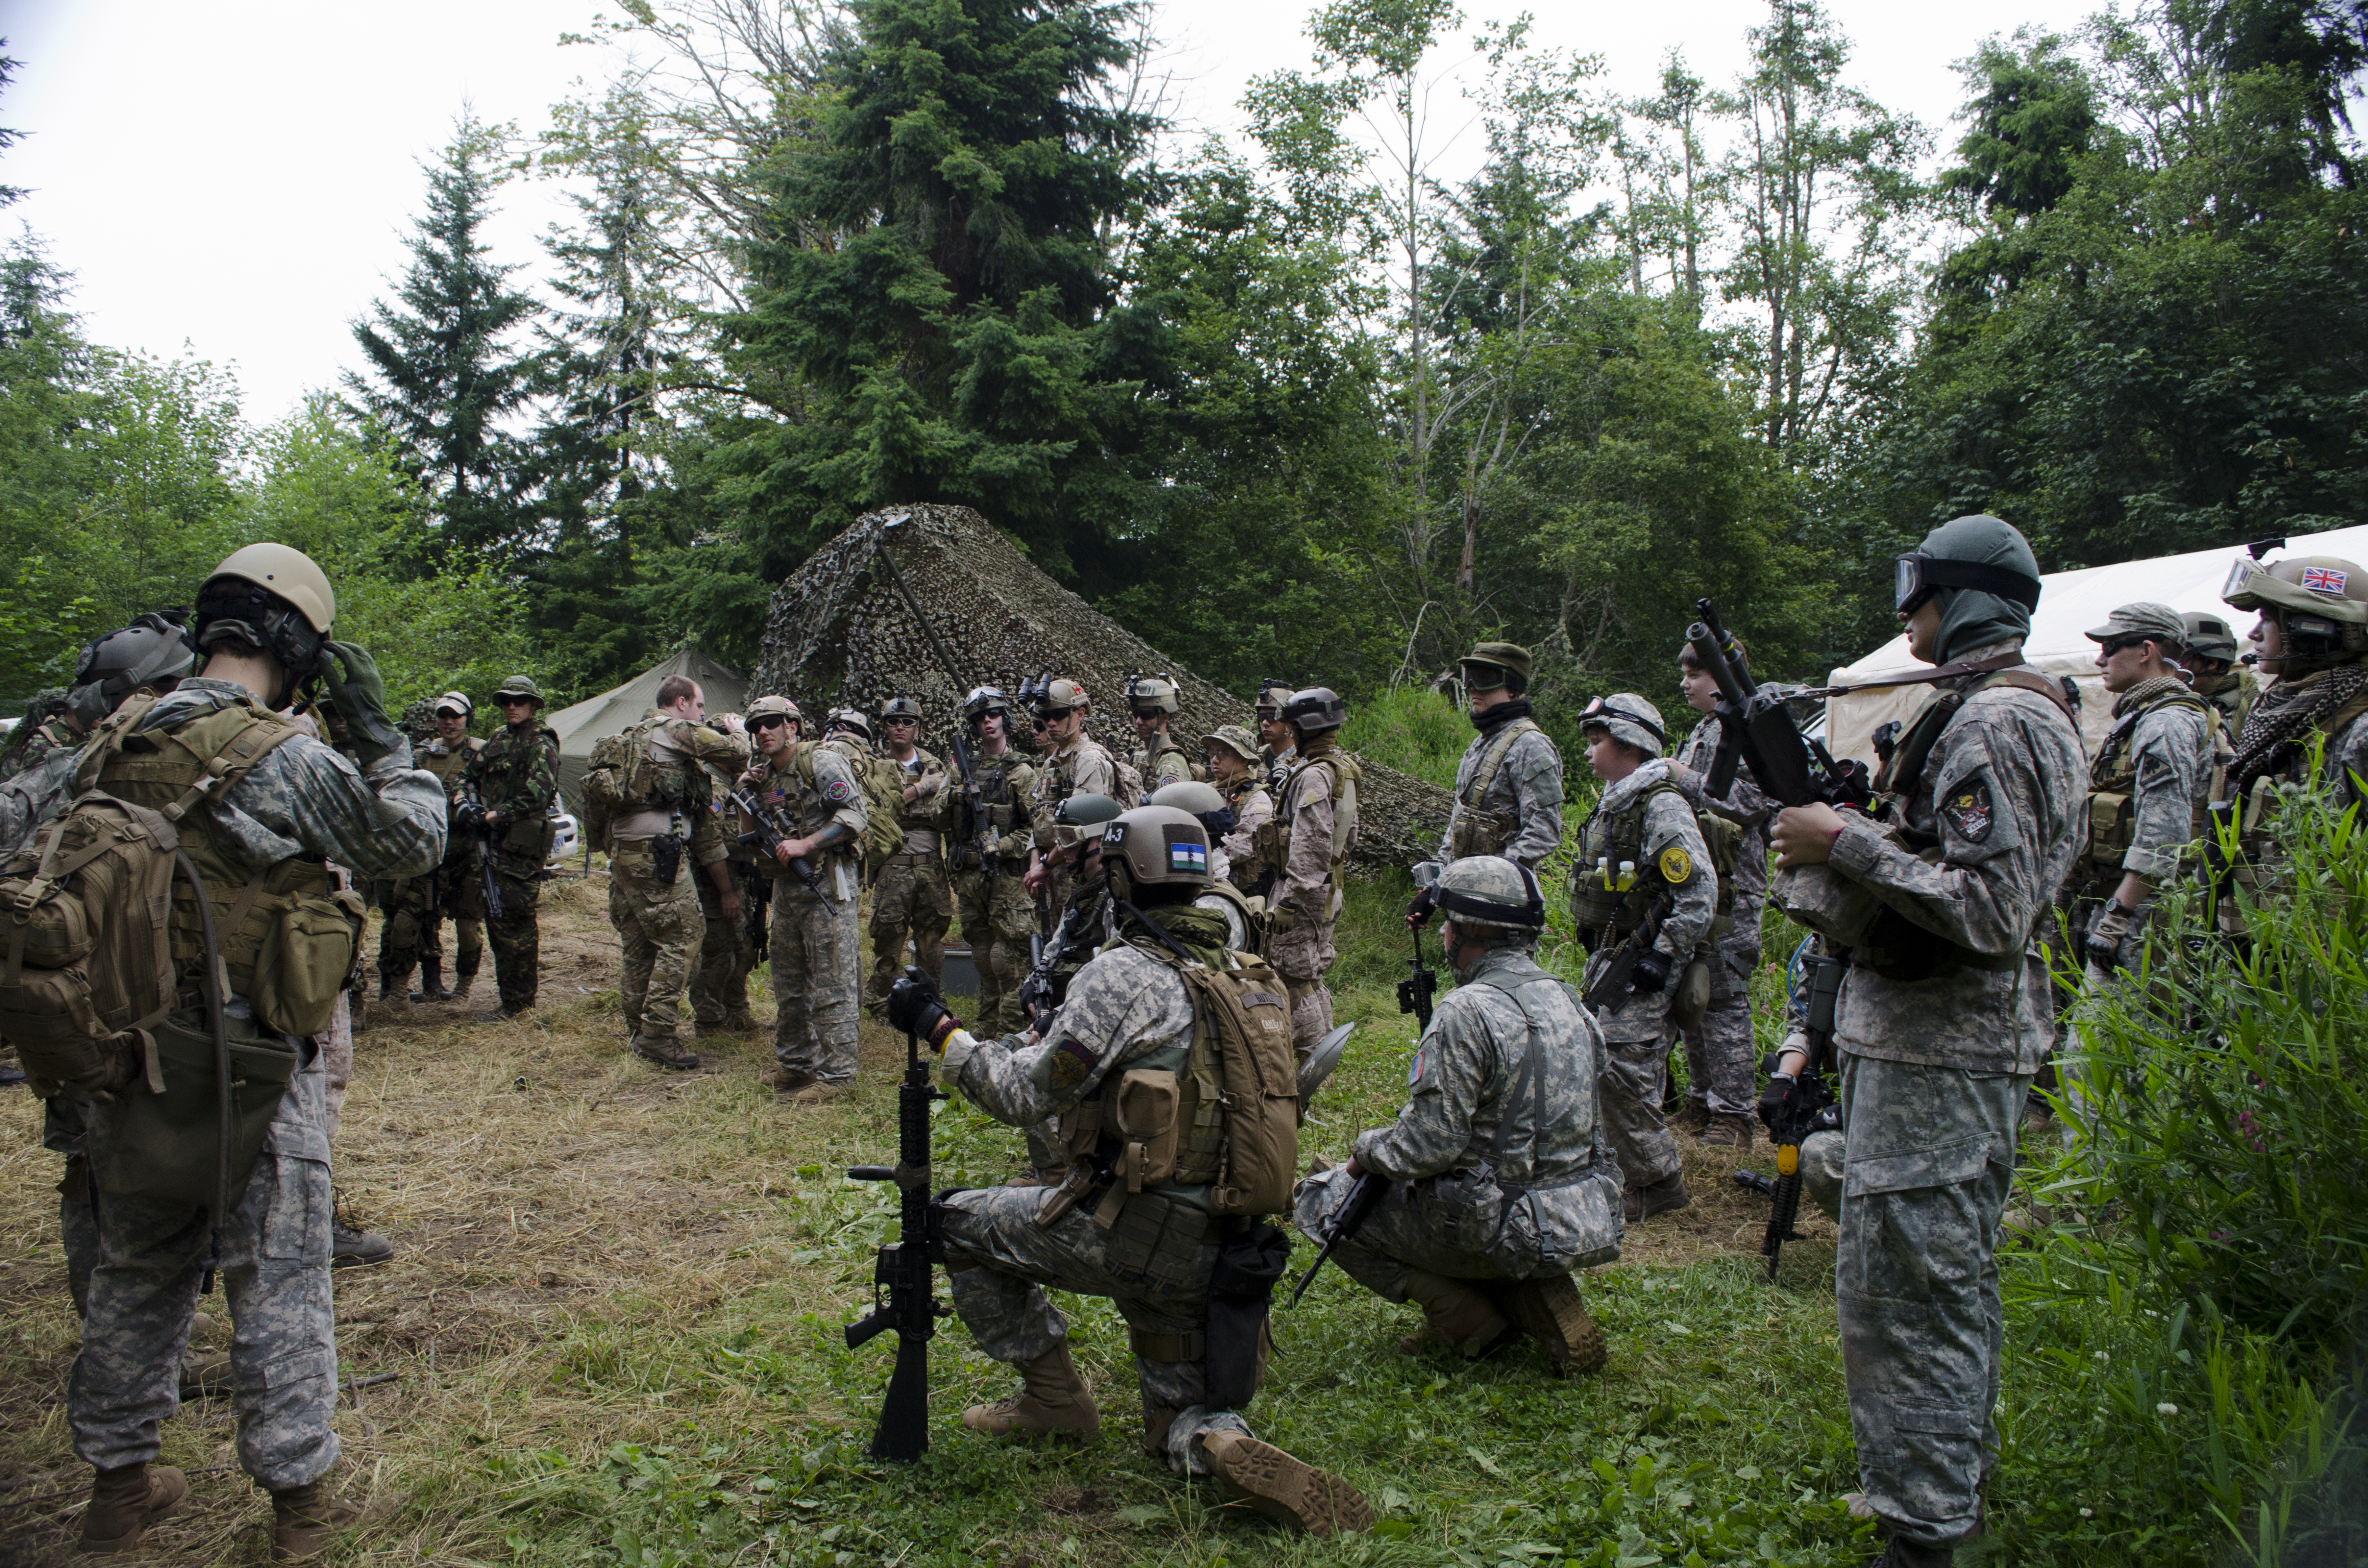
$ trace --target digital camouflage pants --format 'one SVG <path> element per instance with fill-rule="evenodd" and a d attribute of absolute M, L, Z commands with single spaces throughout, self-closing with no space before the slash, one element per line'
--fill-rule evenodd
<path fill-rule="evenodd" d="M 1975 1529 L 1978 1483 L 1997 1443 L 1995 1422 L 2003 1335 L 1996 1251 L 2030 1074 L 1973 1072 L 1845 1055 L 1840 1076 L 1846 1146 L 1836 1275 L 1840 1346 L 1864 1497 L 1893 1533 L 1927 1547 L 1953 1544 Z"/>
<path fill-rule="evenodd" d="M 468 855 L 449 860 L 431 875 L 380 882 L 384 924 L 377 963 L 383 991 L 400 990 L 424 957 L 441 960 L 441 924 L 450 918 L 455 931 L 455 976 L 473 977 L 481 967 L 484 941 L 483 900 L 475 847 L 471 842 Z"/>
<path fill-rule="evenodd" d="M 316 1061 L 295 1076 L 223 1235 L 219 1274 L 233 1328 L 231 1353 L 237 1450 L 242 1468 L 267 1488 L 282 1490 L 310 1483 L 335 1465 L 339 1449 L 331 1424 L 338 1388 L 330 1274 L 331 1200 L 327 1142 L 323 1130 L 324 1075 Z M 95 1261 L 88 1277 L 82 1343 L 70 1377 L 66 1404 L 77 1455 L 103 1470 L 156 1459 L 159 1424 L 176 1410 L 179 1376 L 211 1231 L 205 1205 L 100 1195 L 86 1245 Z"/>
<path fill-rule="evenodd" d="M 985 1355 L 1011 1365 L 1025 1363 L 1066 1344 L 1067 1321 L 1044 1295 L 1047 1288 L 1110 1298 L 1128 1325 L 1148 1436 L 1167 1425 L 1156 1449 L 1178 1474 L 1211 1473 L 1197 1439 L 1215 1431 L 1251 1432 L 1247 1421 L 1235 1411 L 1203 1407 L 1204 1363 L 1192 1350 L 1207 1319 L 1210 1278 L 1219 1251 L 1214 1242 L 1129 1256 L 1126 1219 L 1106 1230 L 1080 1205 L 1048 1227 L 1036 1222 L 1046 1187 L 996 1187 L 953 1192 L 944 1199 L 950 1291 L 955 1311 Z"/>
<path fill-rule="evenodd" d="M 635 1038 L 674 1039 L 677 1032 L 680 999 L 689 981 L 705 927 L 695 886 L 704 874 L 685 854 L 677 864 L 672 883 L 659 882 L 649 840 L 620 840 L 610 857 L 609 917 L 622 947 L 620 1000 L 625 1020 Z"/>
<path fill-rule="evenodd" d="M 944 864 L 939 858 L 898 856 L 882 868 L 873 889 L 870 929 L 874 958 L 866 1003 L 876 1014 L 884 1008 L 889 990 L 904 967 L 905 944 L 910 937 L 918 967 L 941 987 L 943 968 L 943 942 L 954 911 Z"/>
<path fill-rule="evenodd" d="M 750 863 L 735 859 L 727 862 L 742 907 L 742 918 L 725 919 L 720 891 L 702 874 L 698 883 L 698 896 L 704 927 L 690 994 L 695 1018 L 700 1025 L 718 1025 L 734 1017 L 750 1013 L 746 980 L 756 962 L 757 944 L 749 934 L 748 916 L 761 875 Z"/>
<path fill-rule="evenodd" d="M 779 1064 L 788 1072 L 835 1084 L 851 1084 L 857 1072 L 860 949 L 856 898 L 835 865 L 819 868 L 832 900 L 818 900 L 798 881 L 776 880 L 768 945 L 771 980 L 777 1008 L 775 1052 Z"/>
<path fill-rule="evenodd" d="M 539 927 L 537 911 L 540 883 L 532 875 L 518 876 L 498 869 L 495 877 L 503 912 L 497 920 L 489 915 L 485 923 L 487 941 L 493 949 L 500 1003 L 514 1008 L 531 1006 L 537 997 L 539 976 Z"/>
<path fill-rule="evenodd" d="M 1712 1113 L 1748 1116 L 1755 1114 L 1757 1098 L 1757 1063 L 1748 982 L 1761 958 L 1756 917 L 1748 931 L 1739 918 L 1736 929 L 1721 941 L 1710 962 L 1712 981 L 1709 1004 L 1700 1025 L 1680 1031 L 1688 1067 L 1689 1099 L 1704 1102 Z"/>
<path fill-rule="evenodd" d="M 1324 979 L 1335 957 L 1332 920 L 1319 925 L 1300 925 L 1269 937 L 1267 958 L 1286 986 L 1290 1004 L 1293 1049 L 1299 1060 L 1304 1062 L 1322 1038 L 1334 1027 L 1332 997 Z"/>
<path fill-rule="evenodd" d="M 1607 1040 L 1609 1064 L 1599 1085 L 1600 1114 L 1627 1185 L 1633 1187 L 1649 1187 L 1680 1172 L 1681 1162 L 1675 1136 L 1668 1131 L 1661 1111 L 1668 1070 L 1668 996 L 1664 993 L 1634 994 L 1619 1006 L 1603 1008 L 1597 1017 Z"/>
<path fill-rule="evenodd" d="M 980 982 L 971 1031 L 981 1038 L 996 1038 L 1021 1031 L 1027 1025 L 1019 1003 L 1018 991 L 1031 964 L 1030 937 L 1038 930 L 1034 905 L 1019 874 L 990 877 L 973 868 L 952 876 L 952 893 L 962 936 L 969 942 Z"/>

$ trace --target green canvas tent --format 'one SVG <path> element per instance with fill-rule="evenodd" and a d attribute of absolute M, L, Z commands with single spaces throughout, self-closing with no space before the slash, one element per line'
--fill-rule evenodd
<path fill-rule="evenodd" d="M 635 723 L 654 706 L 658 687 L 671 676 L 686 676 L 700 684 L 709 713 L 740 710 L 748 698 L 746 677 L 701 653 L 694 643 L 687 643 L 662 661 L 609 691 L 552 713 L 546 721 L 558 734 L 561 749 L 559 786 L 570 811 L 582 813 L 581 784 L 595 744 Z"/>

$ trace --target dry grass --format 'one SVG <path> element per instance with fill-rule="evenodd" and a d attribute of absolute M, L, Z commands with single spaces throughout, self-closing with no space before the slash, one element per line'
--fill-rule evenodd
<path fill-rule="evenodd" d="M 626 1053 L 613 991 L 615 964 L 598 879 L 545 888 L 543 1006 L 519 1023 L 476 1024 L 466 1006 L 429 1007 L 364 1031 L 337 1150 L 339 1188 L 353 1214 L 399 1244 L 394 1263 L 336 1275 L 340 1349 L 350 1377 L 394 1373 L 395 1382 L 346 1394 L 337 1415 L 346 1487 L 374 1498 L 384 1515 L 358 1539 L 360 1560 L 445 1563 L 510 1561 L 532 1546 L 504 1521 L 504 1495 L 596 1469 L 617 1443 L 681 1442 L 688 1420 L 719 1439 L 783 1427 L 824 1435 L 862 1426 L 888 1364 L 879 1346 L 851 1360 L 832 1341 L 869 1287 L 869 1248 L 887 1229 L 877 1194 L 837 1179 L 841 1164 L 893 1154 L 894 1086 L 903 1042 L 867 1021 L 860 1092 L 822 1108 L 780 1108 L 760 1080 L 770 1064 L 770 1037 L 699 1041 L 700 1071 L 665 1074 Z M 89 1471 L 72 1456 L 62 1397 L 76 1339 L 56 1229 L 57 1156 L 40 1149 L 39 1106 L 19 1093 L 0 1102 L 0 1565 L 59 1560 L 79 1522 L 79 1494 L 8 1509 L 7 1500 L 79 1489 Z M 196 1470 L 191 1506 L 149 1537 L 157 1562 L 187 1564 L 268 1561 L 268 1508 L 234 1467 L 228 1401 L 194 1401 L 165 1425 L 165 1460 Z M 1756 1248 L 1766 1207 L 1725 1181 L 1728 1161 L 1688 1157 L 1697 1206 L 1633 1232 L 1627 1263 L 1668 1264 Z M 1379 994 L 1343 1007 L 1366 1018 L 1354 1071 L 1310 1130 L 1310 1148 L 1337 1153 L 1353 1131 L 1393 1113 L 1410 1032 Z M 1030 1537 L 1124 1542 L 1105 1487 L 1053 1477 Z M 971 1181 L 996 1181 L 1020 1154 L 1018 1136 L 952 1110 L 939 1120 Z M 1105 1446 L 1129 1441 L 1133 1411 L 1122 1335 L 1102 1332 L 1084 1346 L 1114 1428 Z M 940 1413 L 966 1389 L 999 1390 L 1005 1375 L 968 1349 L 958 1331 L 939 1340 Z M 1819 1218 L 1789 1278 L 1830 1267 L 1831 1228 Z M 489 972 L 471 1006 L 490 1002 Z"/>

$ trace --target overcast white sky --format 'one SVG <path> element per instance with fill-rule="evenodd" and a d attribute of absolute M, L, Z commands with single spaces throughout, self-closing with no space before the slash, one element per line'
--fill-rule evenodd
<path fill-rule="evenodd" d="M 188 353 L 235 366 L 251 420 L 276 419 L 359 359 L 347 324 L 389 289 L 423 185 L 415 161 L 442 144 L 462 103 L 532 134 L 578 78 L 600 77 L 606 61 L 593 49 L 558 47 L 561 32 L 584 29 L 599 6 L 574 0 L 0 0 L 0 35 L 22 69 L 0 107 L 0 123 L 29 133 L 0 161 L 0 182 L 33 188 L 0 222 L 29 224 L 78 280 L 73 301 L 97 340 L 163 355 Z M 2006 7 L 1903 5 L 1895 0 L 1827 0 L 1856 48 L 1849 77 L 1891 107 L 1916 114 L 1949 140 L 1962 85 L 1951 67 L 1985 38 L 2029 22 L 2068 31 L 2098 0 L 2009 0 Z M 1669 48 L 1715 85 L 1741 69 L 1745 29 L 1765 15 L 1764 0 L 1696 0 L 1685 5 L 1530 3 L 1540 41 L 1602 54 L 1611 86 L 1626 95 L 1651 91 Z M 1229 131 L 1251 75 L 1305 63 L 1305 0 L 1160 0 L 1184 123 Z M 497 257 L 543 271 L 536 236 L 564 210 L 551 188 L 513 184 L 491 235 Z M 1465 0 L 1469 17 L 1512 16 L 1522 5 Z"/>

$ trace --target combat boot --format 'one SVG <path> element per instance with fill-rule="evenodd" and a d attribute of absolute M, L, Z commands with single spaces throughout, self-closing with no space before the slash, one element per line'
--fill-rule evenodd
<path fill-rule="evenodd" d="M 1563 1376 L 1584 1375 L 1600 1371 L 1608 1359 L 1608 1347 L 1600 1329 L 1585 1308 L 1577 1286 L 1567 1275 L 1524 1281 L 1509 1292 L 1509 1304 L 1520 1327 L 1543 1346 L 1554 1372 Z"/>
<path fill-rule="evenodd" d="M 1690 1096 L 1684 1107 L 1667 1122 L 1670 1131 L 1700 1137 L 1710 1125 L 1712 1119 L 1706 1101 Z"/>
<path fill-rule="evenodd" d="M 330 1493 L 324 1479 L 305 1485 L 272 1493 L 274 1517 L 274 1561 L 295 1562 L 313 1560 L 332 1543 L 339 1532 L 361 1521 L 363 1509 Z"/>
<path fill-rule="evenodd" d="M 1692 1200 L 1680 1171 L 1648 1186 L 1628 1186 L 1622 1191 L 1623 1216 L 1629 1223 L 1640 1222 L 1657 1213 L 1688 1208 Z"/>
<path fill-rule="evenodd" d="M 147 1527 L 175 1511 L 187 1497 L 188 1487 L 182 1471 L 172 1466 L 142 1462 L 96 1471 L 91 1500 L 85 1513 L 79 1551 L 87 1554 L 127 1552 L 134 1550 Z"/>
<path fill-rule="evenodd" d="M 780 1096 L 787 1103 L 800 1105 L 822 1105 L 841 1097 L 849 1092 L 851 1085 L 817 1079 Z"/>
<path fill-rule="evenodd" d="M 1316 1535 L 1369 1529 L 1372 1522 L 1372 1510 L 1359 1492 L 1344 1480 L 1301 1461 L 1281 1449 L 1240 1432 L 1224 1430 L 1204 1434 L 1200 1444 L 1213 1474 L 1262 1515 Z"/>
<path fill-rule="evenodd" d="M 1064 1340 L 1052 1350 L 1016 1367 L 1022 1378 L 1021 1390 L 993 1403 L 964 1409 L 961 1418 L 963 1426 L 991 1436 L 1021 1433 L 1072 1437 L 1087 1443 L 1099 1439 L 1100 1423 L 1090 1388 L 1075 1368 Z"/>
<path fill-rule="evenodd" d="M 229 1396 L 233 1391 L 234 1380 L 232 1359 L 227 1354 L 185 1356 L 179 1373 L 179 1393 L 184 1403 L 204 1398 Z"/>
<path fill-rule="evenodd" d="M 1719 1113 L 1710 1116 L 1707 1128 L 1701 1135 L 1699 1142 L 1702 1147 L 1727 1148 L 1741 1153 L 1747 1152 L 1753 1146 L 1754 1124 L 1752 1117 L 1737 1114 Z"/>
<path fill-rule="evenodd" d="M 472 988 L 476 972 L 475 967 L 459 963 L 456 967 L 454 978 L 455 983 L 446 999 L 454 1002 L 465 1001 Z"/>
<path fill-rule="evenodd" d="M 442 983 L 442 966 L 440 955 L 422 956 L 420 962 L 421 990 L 414 994 L 413 1000 L 427 1003 L 444 1003 L 453 999 L 452 994 L 445 988 Z"/>
<path fill-rule="evenodd" d="M 407 1019 L 412 1005 L 404 978 L 390 976 L 382 973 L 380 989 L 375 1004 L 385 1022 L 399 1023 Z"/>
<path fill-rule="evenodd" d="M 1425 1330 L 1401 1342 L 1401 1350 L 1410 1350 L 1420 1344 L 1426 1334 L 1444 1341 L 1469 1358 L 1480 1358 L 1501 1347 L 1519 1331 L 1482 1292 L 1463 1281 L 1417 1269 L 1408 1278 L 1408 1296 L 1425 1311 Z"/>
<path fill-rule="evenodd" d="M 531 1009 L 533 1004 L 529 1002 L 515 1004 L 505 1002 L 493 1008 L 480 1010 L 475 1016 L 478 1022 L 508 1021 Z"/>
<path fill-rule="evenodd" d="M 700 1063 L 697 1054 L 683 1049 L 671 1034 L 644 1034 L 637 1035 L 632 1044 L 635 1054 L 666 1070 L 684 1071 L 696 1069 Z"/>
<path fill-rule="evenodd" d="M 381 1234 L 368 1232 L 349 1223 L 341 1217 L 332 1217 L 332 1267 L 372 1267 L 391 1261 L 395 1250 L 391 1241 Z"/>

